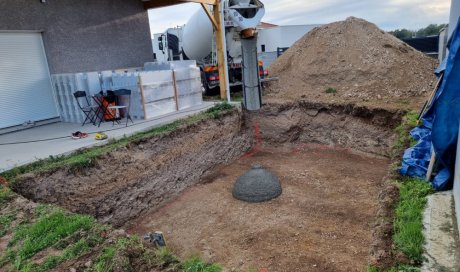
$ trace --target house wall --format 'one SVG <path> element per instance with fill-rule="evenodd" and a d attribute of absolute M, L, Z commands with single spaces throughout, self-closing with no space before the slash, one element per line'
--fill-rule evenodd
<path fill-rule="evenodd" d="M 451 0 L 451 5 L 449 22 L 448 34 L 449 33 L 448 37 L 449 39 L 455 29 L 456 26 L 460 15 L 460 0 Z"/>
<path fill-rule="evenodd" d="M 276 52 L 278 47 L 290 47 L 298 40 L 314 28 L 321 25 L 289 25 L 287 26 L 279 26 L 271 28 L 261 29 L 259 30 L 258 39 L 258 51 L 261 52 L 261 45 L 265 45 L 265 52 Z"/>
<path fill-rule="evenodd" d="M 143 66 L 143 62 L 153 61 L 148 15 L 140 0 L 47 0 L 44 4 L 39 0 L 0 0 L 0 31 L 36 30 L 43 31 L 43 40 L 51 73 L 67 73 L 104 70 Z"/>
<path fill-rule="evenodd" d="M 457 144 L 457 149 L 455 167 L 454 180 L 453 191 L 455 207 L 455 210 L 457 222 L 457 227 L 460 234 L 460 159 L 457 158 L 460 158 L 460 139 Z M 460 128 L 459 130 L 459 140 L 460 138 Z"/>

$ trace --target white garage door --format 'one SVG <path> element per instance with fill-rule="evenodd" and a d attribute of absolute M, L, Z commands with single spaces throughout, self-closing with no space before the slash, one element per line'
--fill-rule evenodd
<path fill-rule="evenodd" d="M 52 91 L 48 66 L 40 33 L 0 33 L 0 129 L 13 126 L 20 125 L 28 121 L 39 121 L 57 117 L 58 115 Z"/>

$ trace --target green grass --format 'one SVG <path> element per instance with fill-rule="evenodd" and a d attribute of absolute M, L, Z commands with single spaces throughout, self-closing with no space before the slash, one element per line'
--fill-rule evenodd
<path fill-rule="evenodd" d="M 96 260 L 95 264 L 92 271 L 101 272 L 108 272 L 113 271 L 113 260 L 115 256 L 116 251 L 115 247 L 104 247 L 101 253 Z"/>
<path fill-rule="evenodd" d="M 87 271 L 96 272 L 111 272 L 118 268 L 123 267 L 125 271 L 132 271 L 133 267 L 133 260 L 140 257 L 140 259 L 145 269 L 150 270 L 153 268 L 173 272 L 221 272 L 222 270 L 221 266 L 217 264 L 210 264 L 203 261 L 198 257 L 191 257 L 182 262 L 166 247 L 156 249 L 152 249 L 144 246 L 138 237 L 123 237 L 118 239 L 115 243 L 108 245 L 103 248 L 90 269 Z"/>
<path fill-rule="evenodd" d="M 336 88 L 330 87 L 328 87 L 325 91 L 326 93 L 330 93 L 334 94 L 338 92 L 337 91 Z"/>
<path fill-rule="evenodd" d="M 45 261 L 42 265 L 35 267 L 35 270 L 40 271 L 47 271 L 52 269 L 64 262 L 78 257 L 86 253 L 90 252 L 92 248 L 102 243 L 106 239 L 100 233 L 107 231 L 108 227 L 103 225 L 95 224 L 89 231 L 88 235 L 79 239 L 79 240 L 66 246 L 64 250 L 61 255 L 55 256 L 51 256 L 47 257 Z"/>
<path fill-rule="evenodd" d="M 395 152 L 400 153 L 405 148 L 409 145 L 413 145 L 416 143 L 409 133 L 409 131 L 413 128 L 417 126 L 418 114 L 412 111 L 407 113 L 406 114 L 403 118 L 402 122 L 399 126 L 395 128 L 396 138 L 393 148 Z"/>
<path fill-rule="evenodd" d="M 89 216 L 69 214 L 65 213 L 62 209 L 54 208 L 47 214 L 41 215 L 33 224 L 26 224 L 18 227 L 8 245 L 9 251 L 6 255 L 6 259 L 13 264 L 16 269 L 21 270 L 28 267 L 27 260 L 29 259 L 39 252 L 57 243 L 62 239 L 71 235 L 78 231 L 88 231 L 94 226 L 95 220 Z M 6 263 L 4 260 L 3 265 Z"/>
<path fill-rule="evenodd" d="M 368 267 L 368 272 L 420 272 L 420 268 L 406 265 L 397 265 L 397 266 L 390 268 L 386 270 L 382 270 L 378 268 L 372 266 Z"/>
<path fill-rule="evenodd" d="M 160 267 L 166 267 L 180 263 L 179 259 L 172 253 L 170 249 L 166 247 L 162 247 L 154 251 L 154 255 L 152 259 L 155 260 L 156 265 Z"/>
<path fill-rule="evenodd" d="M 6 234 L 9 229 L 11 224 L 16 218 L 16 212 L 13 212 L 0 216 L 0 237 L 2 237 Z"/>
<path fill-rule="evenodd" d="M 10 200 L 13 195 L 10 189 L 1 185 L 0 186 L 0 205 L 2 205 L 10 201 Z"/>
<path fill-rule="evenodd" d="M 55 170 L 63 167 L 80 168 L 89 167 L 94 165 L 96 158 L 102 155 L 121 147 L 127 146 L 128 144 L 171 132 L 182 126 L 194 124 L 206 119 L 213 118 L 217 118 L 224 113 L 232 109 L 233 106 L 225 102 L 216 105 L 202 113 L 197 114 L 184 119 L 180 120 L 143 132 L 138 133 L 118 140 L 111 140 L 106 145 L 93 147 L 85 149 L 79 150 L 69 155 L 56 157 L 51 156 L 47 159 L 37 161 L 27 165 L 18 167 L 0 174 L 4 177 L 14 186 L 17 176 L 25 173 L 36 172 L 46 172 Z M 3 192 L 0 187 L 0 204 L 9 197 L 9 191 Z"/>
<path fill-rule="evenodd" d="M 183 271 L 186 272 L 221 272 L 222 270 L 221 266 L 217 264 L 209 264 L 204 262 L 198 257 L 192 257 L 184 261 L 183 266 Z"/>
<path fill-rule="evenodd" d="M 423 234 L 423 213 L 426 205 L 427 199 L 426 197 L 434 191 L 429 183 L 413 178 L 405 178 L 400 187 L 400 198 L 395 211 L 394 230 L 394 234 L 393 238 L 396 248 L 405 254 L 417 264 L 421 264 L 423 260 L 423 247 L 425 240 Z"/>

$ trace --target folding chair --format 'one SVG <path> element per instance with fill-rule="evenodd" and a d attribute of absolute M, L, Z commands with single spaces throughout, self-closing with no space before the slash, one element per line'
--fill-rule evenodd
<path fill-rule="evenodd" d="M 99 127 L 102 122 L 106 117 L 108 115 L 113 122 L 114 125 L 114 121 L 120 122 L 116 119 L 116 118 L 108 108 L 107 105 L 104 105 L 104 96 L 101 94 L 97 94 L 92 97 L 95 103 L 96 103 L 98 107 L 95 113 L 96 120 L 94 122 L 99 121 L 98 126 Z"/>
<path fill-rule="evenodd" d="M 73 93 L 73 94 L 77 102 L 77 104 L 80 109 L 85 115 L 86 117 L 82 125 L 83 126 L 85 125 L 87 121 L 90 121 L 95 126 L 95 122 L 96 110 L 95 110 L 97 106 L 94 106 L 91 104 L 85 91 L 77 91 Z M 86 106 L 80 101 L 83 100 L 83 102 L 86 102 Z"/>
<path fill-rule="evenodd" d="M 117 104 L 120 104 L 120 100 L 124 97 L 126 97 L 128 101 L 127 104 L 128 105 L 121 105 L 109 106 L 108 109 L 113 109 L 119 111 L 122 109 L 124 110 L 124 114 L 126 115 L 126 126 L 128 126 L 128 120 L 131 120 L 132 123 L 134 123 L 130 115 L 131 94 L 131 90 L 125 89 L 118 89 L 120 90 L 115 90 L 114 93 L 117 98 L 118 99 Z"/>

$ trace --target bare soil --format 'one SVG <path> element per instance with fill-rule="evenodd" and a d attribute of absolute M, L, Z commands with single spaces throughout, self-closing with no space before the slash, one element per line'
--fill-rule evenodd
<path fill-rule="evenodd" d="M 27 174 L 19 179 L 14 189 L 21 194 L 35 201 L 57 204 L 71 211 L 93 215 L 101 222 L 107 222 L 115 226 L 129 227 L 131 233 L 142 235 L 155 230 L 164 230 L 169 245 L 181 256 L 202 255 L 208 260 L 222 263 L 227 269 L 268 268 L 272 271 L 364 271 L 368 262 L 381 267 L 388 267 L 392 262 L 392 215 L 398 189 L 387 181 L 393 130 L 400 122 L 404 111 L 339 104 L 299 102 L 266 104 L 261 111 L 248 114 L 235 110 L 215 119 L 206 120 L 194 125 L 183 127 L 169 134 L 136 142 L 97 158 L 94 166 L 81 169 L 66 168 L 47 173 Z M 284 191 L 281 197 L 269 202 L 258 204 L 248 204 L 233 199 L 231 193 L 233 182 L 255 163 L 261 163 L 280 177 Z M 88 255 L 64 265 L 79 266 L 96 255 Z"/>
<path fill-rule="evenodd" d="M 258 126 L 262 140 L 275 144 L 289 143 L 293 142 L 312 143 L 349 148 L 357 151 L 390 157 L 391 146 L 394 140 L 394 128 L 399 125 L 404 112 L 400 110 L 388 110 L 380 108 L 371 108 L 350 104 L 346 105 L 325 103 L 312 103 L 304 101 L 285 103 L 273 103 L 265 105 L 261 110 L 247 115 L 248 124 L 252 127 Z"/>
<path fill-rule="evenodd" d="M 207 260 L 221 263 L 229 270 L 245 271 L 250 268 L 266 268 L 270 271 L 365 271 L 368 263 L 369 247 L 372 241 L 372 227 L 377 217 L 379 193 L 383 178 L 387 172 L 389 162 L 387 158 L 358 154 L 343 148 L 308 144 L 286 145 L 271 148 L 267 144 L 261 151 L 249 156 L 245 156 L 213 173 L 210 177 L 201 179 L 201 184 L 186 191 L 173 201 L 160 209 L 155 210 L 130 223 L 131 227 L 128 232 L 140 235 L 153 231 L 160 230 L 164 232 L 169 246 L 183 258 L 195 254 L 201 255 Z M 257 204 L 246 203 L 232 198 L 232 187 L 237 177 L 241 175 L 256 163 L 260 163 L 279 177 L 284 191 L 281 196 L 271 201 Z"/>
<path fill-rule="evenodd" d="M 437 61 L 416 50 L 400 40 L 378 28 L 377 26 L 362 19 L 351 17 L 343 21 L 336 22 L 313 29 L 297 42 L 268 68 L 271 75 L 279 77 L 279 81 L 271 83 L 268 88 L 265 101 L 272 102 L 295 101 L 301 99 L 306 99 L 311 102 L 346 104 L 354 103 L 371 107 L 380 107 L 388 109 L 398 109 L 403 108 L 420 109 L 426 97 L 432 90 L 435 84 L 434 71 Z M 327 88 L 334 88 L 337 93 L 326 93 Z"/>
<path fill-rule="evenodd" d="M 249 149 L 252 145 L 251 138 L 247 135 L 241 112 L 236 110 L 216 119 L 212 119 L 179 129 L 169 134 L 138 142 L 111 152 L 97 159 L 95 166 L 82 169 L 63 169 L 49 173 L 27 174 L 21 177 L 15 186 L 15 191 L 35 201 L 57 204 L 73 212 L 93 215 L 102 222 L 106 222 L 118 227 L 145 211 L 154 208 L 175 197 L 178 193 L 199 181 L 201 176 L 211 171 L 214 166 L 233 160 Z"/>

